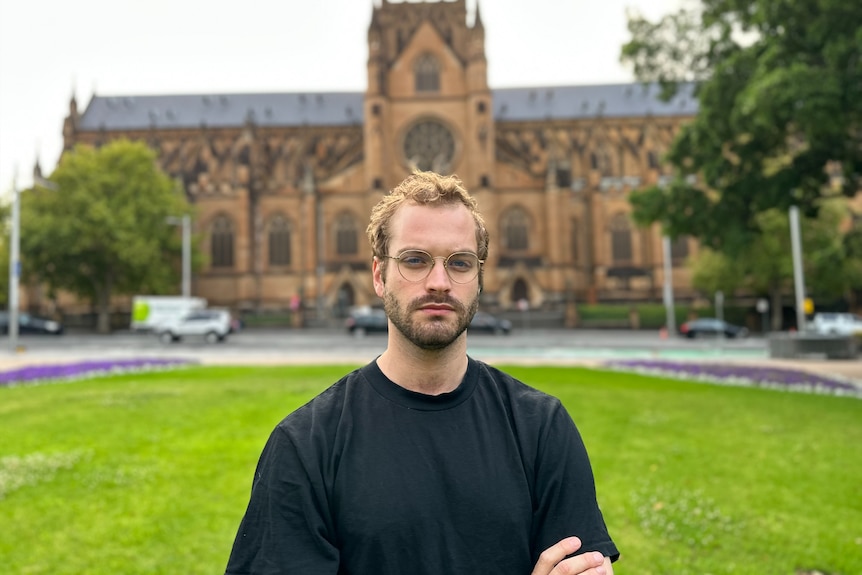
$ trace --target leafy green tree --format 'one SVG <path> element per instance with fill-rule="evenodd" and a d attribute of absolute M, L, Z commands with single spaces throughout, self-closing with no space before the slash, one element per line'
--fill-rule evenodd
<path fill-rule="evenodd" d="M 822 197 L 856 195 L 862 183 L 862 2 L 847 0 L 700 0 L 695 10 L 681 10 L 653 23 L 635 14 L 628 19 L 632 40 L 623 46 L 621 60 L 632 65 L 638 80 L 661 83 L 668 98 L 685 82 L 692 82 L 700 106 L 695 119 L 681 129 L 666 156 L 678 177 L 669 186 L 648 188 L 631 196 L 635 220 L 642 224 L 660 222 L 668 235 L 690 234 L 711 248 L 732 255 L 744 250 L 762 232 L 760 214 L 775 209 L 784 212 L 794 204 L 808 217 L 816 216 Z M 693 184 L 685 177 L 697 175 Z"/>
<path fill-rule="evenodd" d="M 181 240 L 176 227 L 167 223 L 167 217 L 190 213 L 190 208 L 179 186 L 158 168 L 155 153 L 142 143 L 119 140 L 97 149 L 81 145 L 64 155 L 50 179 L 53 184 L 48 188 L 39 186 L 22 194 L 21 232 L 22 273 L 44 282 L 52 293 L 62 289 L 90 301 L 98 314 L 97 328 L 102 333 L 110 330 L 109 313 L 112 296 L 122 294 L 174 292 L 178 284 L 179 266 L 174 265 L 181 253 Z"/>
<path fill-rule="evenodd" d="M 732 256 L 705 248 L 692 263 L 692 282 L 694 287 L 705 294 L 711 294 L 719 290 L 731 295 L 740 289 L 770 298 L 772 330 L 781 330 L 783 295 L 793 289 L 793 267 L 788 213 L 774 209 L 758 214 L 757 224 L 763 233 L 754 238 L 746 250 Z M 846 295 L 849 290 L 860 286 L 859 268 L 862 260 L 849 253 L 843 235 L 837 232 L 847 212 L 843 201 L 833 201 L 822 207 L 818 219 L 802 218 L 800 223 L 804 273 L 807 294 L 825 299 Z"/>

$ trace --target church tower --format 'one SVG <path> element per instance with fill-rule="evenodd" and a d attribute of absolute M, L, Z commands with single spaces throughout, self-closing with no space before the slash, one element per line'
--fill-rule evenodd
<path fill-rule="evenodd" d="M 468 26 L 466 0 L 394 3 L 382 0 L 382 4 L 374 7 L 368 33 L 369 52 L 364 135 L 367 183 L 370 188 L 385 191 L 394 186 L 415 168 L 459 175 L 470 190 L 489 187 L 494 157 L 494 141 L 491 94 L 488 86 L 483 25 L 477 8 L 472 27 Z"/>

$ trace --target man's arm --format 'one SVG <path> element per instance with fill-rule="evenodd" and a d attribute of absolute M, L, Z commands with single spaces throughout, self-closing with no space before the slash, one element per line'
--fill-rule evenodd
<path fill-rule="evenodd" d="M 272 574 L 335 575 L 339 566 L 339 551 L 331 541 L 331 527 L 320 480 L 311 479 L 318 474 L 304 458 L 302 451 L 282 429 L 276 428 L 265 446 L 256 471 L 256 477 L 249 504 L 241 523 L 226 568 L 226 575 L 257 575 L 263 573 Z"/>
<path fill-rule="evenodd" d="M 531 575 L 552 575 L 564 573 L 568 575 L 613 575 L 613 570 L 610 558 L 596 552 L 588 552 L 565 559 L 565 558 L 578 550 L 581 546 L 581 541 L 576 537 L 570 537 L 561 541 L 544 551 L 541 555 Z"/>

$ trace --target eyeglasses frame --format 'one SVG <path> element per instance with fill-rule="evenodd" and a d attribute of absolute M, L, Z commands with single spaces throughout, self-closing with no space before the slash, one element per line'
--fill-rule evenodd
<path fill-rule="evenodd" d="M 450 253 L 448 256 L 435 256 L 425 250 L 417 249 L 405 249 L 397 256 L 384 255 L 383 258 L 392 259 L 396 261 L 396 267 L 399 273 L 404 280 L 411 283 L 418 283 L 427 279 L 430 275 L 438 259 L 442 259 L 444 270 L 451 281 L 460 285 L 465 285 L 478 278 L 482 270 L 485 260 L 479 258 L 477 254 L 469 251 L 458 251 Z M 416 252 L 429 256 L 432 262 L 425 276 L 419 279 L 413 280 L 406 278 L 400 266 L 400 263 L 405 253 Z M 454 279 L 449 270 L 448 263 L 451 257 L 461 254 L 468 254 L 475 257 L 478 263 L 478 267 L 475 276 L 464 282 Z"/>

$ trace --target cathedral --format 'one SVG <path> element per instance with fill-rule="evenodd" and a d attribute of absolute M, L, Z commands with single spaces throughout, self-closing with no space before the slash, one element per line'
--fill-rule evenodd
<path fill-rule="evenodd" d="M 162 169 L 181 182 L 195 210 L 194 233 L 207 262 L 192 278 L 192 294 L 240 313 L 275 313 L 298 308 L 310 319 L 338 316 L 353 306 L 376 305 L 365 229 L 373 205 L 415 168 L 458 175 L 476 197 L 487 222 L 491 239 L 481 304 L 487 311 L 539 310 L 567 325 L 577 325 L 577 305 L 606 302 L 661 302 L 664 274 L 663 245 L 659 227 L 637 228 L 630 219 L 629 192 L 669 180 L 669 173 L 661 161 L 679 127 L 696 113 L 697 101 L 686 91 L 668 103 L 659 101 L 657 87 L 638 84 L 555 86 L 511 88 L 488 86 L 484 27 L 478 6 L 469 19 L 466 0 L 394 3 L 384 0 L 373 8 L 368 31 L 367 89 L 363 92 L 250 93 L 93 97 L 82 114 L 73 98 L 63 129 L 65 151 L 78 144 L 100 145 L 119 137 L 143 141 L 157 151 Z M 673 284 L 678 298 L 693 296 L 684 260 L 697 248 L 692 239 L 680 238 L 671 245 Z"/>

